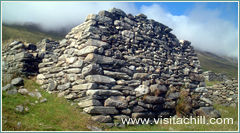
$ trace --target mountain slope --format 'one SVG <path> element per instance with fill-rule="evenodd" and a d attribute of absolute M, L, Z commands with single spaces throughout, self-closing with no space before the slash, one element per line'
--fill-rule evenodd
<path fill-rule="evenodd" d="M 204 71 L 210 70 L 216 73 L 223 73 L 228 75 L 228 76 L 237 78 L 238 74 L 238 66 L 237 61 L 236 59 L 232 59 L 228 57 L 225 57 L 213 54 L 214 53 L 207 52 L 196 50 L 196 52 L 200 61 L 201 66 Z"/>
<path fill-rule="evenodd" d="M 16 26 L 4 25 L 3 23 L 2 28 L 2 35 L 3 45 L 4 45 L 14 40 L 24 41 L 32 43 L 38 43 L 36 42 L 40 41 L 45 38 L 51 38 L 55 40 L 59 40 L 63 38 L 63 36 L 51 34 L 44 33 L 36 30 L 34 29 L 28 28 L 23 26 L 19 26 L 15 25 Z"/>

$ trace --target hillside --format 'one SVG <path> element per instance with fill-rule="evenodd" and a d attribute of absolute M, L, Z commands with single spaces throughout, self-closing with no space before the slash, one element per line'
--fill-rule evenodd
<path fill-rule="evenodd" d="M 196 50 L 196 52 L 200 61 L 201 66 L 204 71 L 210 70 L 216 73 L 224 73 L 231 77 L 233 77 L 237 78 L 238 74 L 238 66 L 237 61 L 236 59 L 232 59 L 228 57 L 225 57 L 219 56 L 215 54 L 207 52 L 203 52 L 203 51 Z"/>
<path fill-rule="evenodd" d="M 14 40 L 26 41 L 27 42 L 36 43 L 41 40 L 45 38 L 51 38 L 55 40 L 59 40 L 63 38 L 64 37 L 59 35 L 53 34 L 49 34 L 41 32 L 36 29 L 26 27 L 22 26 L 14 25 L 15 26 L 6 25 L 2 25 L 2 35 L 3 45 Z"/>

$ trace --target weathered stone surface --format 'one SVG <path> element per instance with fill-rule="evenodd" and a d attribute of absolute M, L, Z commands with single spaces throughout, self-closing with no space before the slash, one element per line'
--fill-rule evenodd
<path fill-rule="evenodd" d="M 77 59 L 77 57 L 69 57 L 71 58 L 66 58 L 66 63 L 70 64 L 74 63 Z"/>
<path fill-rule="evenodd" d="M 212 107 L 202 107 L 200 108 L 196 110 L 195 109 L 195 113 L 194 111 L 195 115 L 200 116 L 204 116 L 208 118 L 217 118 L 221 117 L 221 116 L 220 112 L 216 110 Z"/>
<path fill-rule="evenodd" d="M 104 56 L 91 53 L 89 54 L 85 57 L 84 61 L 89 62 L 93 62 L 99 64 L 114 64 L 115 60 L 113 58 Z"/>
<path fill-rule="evenodd" d="M 145 85 L 141 85 L 135 89 L 136 92 L 139 96 L 144 95 L 149 93 L 150 91 L 149 87 L 148 87 Z"/>
<path fill-rule="evenodd" d="M 150 96 L 146 96 L 145 98 L 144 96 L 144 101 L 145 103 L 156 104 L 160 104 L 164 102 L 164 98 L 162 97 Z"/>
<path fill-rule="evenodd" d="M 90 53 L 95 53 L 98 47 L 94 46 L 87 46 L 85 47 L 79 51 L 78 52 L 77 54 L 80 56 L 85 56 Z"/>
<path fill-rule="evenodd" d="M 23 78 L 19 77 L 14 79 L 11 81 L 11 84 L 15 86 L 19 86 L 23 85 Z"/>
<path fill-rule="evenodd" d="M 66 71 L 64 72 L 70 73 L 74 73 L 74 74 L 82 72 L 81 71 L 81 69 L 79 68 L 71 68 L 63 71 Z"/>
<path fill-rule="evenodd" d="M 76 62 L 68 66 L 71 68 L 81 68 L 82 67 L 84 63 L 83 60 L 76 60 L 78 61 L 74 61 Z"/>
<path fill-rule="evenodd" d="M 118 96 L 114 97 L 111 97 L 105 100 L 104 106 L 113 106 L 114 107 L 124 109 L 122 108 L 127 108 L 128 104 L 128 103 L 124 96 Z"/>
<path fill-rule="evenodd" d="M 90 118 L 94 121 L 95 121 L 99 122 L 104 123 L 112 122 L 112 118 L 108 115 L 107 116 L 101 115 L 96 115 L 98 116 L 93 116 Z"/>
<path fill-rule="evenodd" d="M 22 113 L 24 110 L 24 109 L 23 105 L 18 105 L 17 107 L 16 105 L 15 111 L 18 112 Z"/>
<path fill-rule="evenodd" d="M 11 88 L 13 89 L 7 90 L 7 94 L 9 95 L 13 95 L 17 94 L 17 89 L 15 88 Z"/>
<path fill-rule="evenodd" d="M 96 83 L 111 84 L 115 84 L 116 80 L 115 82 L 115 79 L 105 76 L 99 75 L 87 75 L 89 76 L 85 77 L 85 80 L 89 81 L 87 82 L 92 82 L 92 83 L 96 82 Z"/>
<path fill-rule="evenodd" d="M 136 73 L 133 75 L 133 79 L 138 79 L 142 80 L 146 78 L 147 78 L 148 74 L 146 73 Z"/>
<path fill-rule="evenodd" d="M 43 103 L 47 102 L 47 98 L 43 98 L 38 102 Z"/>
<path fill-rule="evenodd" d="M 23 95 L 24 95 L 28 94 L 28 90 L 24 88 L 23 89 L 19 89 L 18 92 L 19 93 Z"/>
<path fill-rule="evenodd" d="M 8 84 L 1 89 L 4 91 L 6 91 L 12 88 L 14 86 L 12 84 Z"/>
<path fill-rule="evenodd" d="M 100 90 L 87 90 L 86 94 L 90 96 L 94 95 L 103 96 L 118 96 L 123 94 L 119 91 L 115 90 L 102 90 L 98 89 Z"/>
<path fill-rule="evenodd" d="M 72 87 L 72 90 L 83 90 L 92 89 L 96 89 L 97 88 L 97 84 L 95 83 L 86 83 L 84 84 L 76 85 Z"/>
<path fill-rule="evenodd" d="M 28 94 L 29 96 L 38 98 L 38 99 L 42 97 L 41 93 L 39 92 L 29 92 Z"/>
<path fill-rule="evenodd" d="M 90 114 L 103 114 L 101 115 L 110 114 L 118 114 L 119 113 L 118 110 L 117 111 L 115 107 L 111 107 L 97 106 L 92 106 L 90 107 L 84 108 L 83 111 Z"/>
<path fill-rule="evenodd" d="M 57 89 L 57 85 L 58 85 L 56 81 L 51 80 L 49 83 L 47 90 L 52 91 Z"/>
<path fill-rule="evenodd" d="M 199 87 L 197 88 L 193 91 L 201 93 L 209 91 L 204 87 Z"/>
<path fill-rule="evenodd" d="M 170 93 L 167 97 L 167 99 L 173 99 L 171 100 L 175 99 L 178 99 L 180 95 L 180 93 L 178 92 L 173 92 L 175 93 Z"/>
<path fill-rule="evenodd" d="M 105 42 L 98 40 L 92 39 L 88 39 L 88 41 L 84 44 L 79 47 L 79 49 L 81 49 L 87 46 L 91 46 L 102 47 L 107 47 L 109 44 Z"/>
<path fill-rule="evenodd" d="M 102 69 L 99 65 L 95 64 L 89 64 L 89 65 L 83 68 L 82 71 L 82 75 L 87 76 L 88 75 L 103 74 L 103 70 Z"/>
<path fill-rule="evenodd" d="M 104 70 L 104 75 L 111 77 L 115 79 L 123 79 L 128 80 L 132 78 L 125 73 L 117 72 L 115 72 Z"/>
<path fill-rule="evenodd" d="M 71 84 L 69 83 L 65 83 L 67 84 L 59 85 L 58 85 L 57 89 L 60 90 L 64 91 L 65 90 L 69 88 L 70 88 Z"/>
<path fill-rule="evenodd" d="M 130 117 L 126 115 L 115 115 L 114 118 L 115 119 L 122 121 L 120 120 L 124 119 L 129 119 Z"/>
<path fill-rule="evenodd" d="M 150 113 L 145 113 L 147 112 L 143 113 L 132 113 L 132 117 L 130 118 L 153 118 L 154 116 L 154 114 Z"/>
<path fill-rule="evenodd" d="M 152 94 L 158 95 L 162 93 L 165 93 L 167 91 L 167 87 L 165 85 L 161 85 L 155 84 L 150 86 L 150 90 Z"/>
<path fill-rule="evenodd" d="M 204 97 L 202 97 L 199 99 L 211 105 L 213 104 L 212 101 Z"/>
<path fill-rule="evenodd" d="M 101 102 L 98 100 L 92 99 L 88 99 L 86 100 L 81 101 L 77 104 L 80 105 L 78 106 L 82 108 L 92 106 L 102 106 Z"/>
<path fill-rule="evenodd" d="M 144 107 L 139 106 L 135 106 L 132 111 L 135 113 L 138 112 L 142 112 L 146 110 L 143 108 Z"/>

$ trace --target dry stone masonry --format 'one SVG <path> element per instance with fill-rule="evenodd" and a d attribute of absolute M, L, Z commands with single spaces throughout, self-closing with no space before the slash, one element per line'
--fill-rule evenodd
<path fill-rule="evenodd" d="M 18 41 L 14 41 L 6 46 L 6 48 L 4 48 L 2 54 L 3 62 L 2 69 L 4 74 L 14 74 L 18 73 L 24 75 L 37 75 L 38 69 L 38 65 L 41 60 L 38 58 L 38 54 L 36 45 L 29 43 L 25 43 Z"/>
<path fill-rule="evenodd" d="M 194 89 L 204 85 L 204 79 L 201 74 L 200 63 L 189 41 L 179 41 L 176 36 L 170 33 L 172 29 L 162 24 L 150 19 L 146 16 L 142 14 L 135 16 L 123 12 L 122 10 L 114 8 L 108 11 L 101 11 L 97 14 L 92 14 L 88 15 L 85 22 L 74 28 L 67 34 L 65 39 L 60 42 L 58 46 L 51 55 L 45 57 L 39 65 L 39 74 L 37 77 L 37 82 L 43 85 L 41 86 L 51 92 L 58 92 L 59 96 L 63 96 L 68 99 L 77 102 L 83 111 L 93 115 L 92 119 L 97 121 L 106 123 L 111 122 L 116 119 L 131 117 L 135 118 L 144 117 L 156 117 L 161 116 L 168 117 L 176 114 L 176 107 L 181 96 L 181 90 L 187 92 L 186 98 L 190 99 L 188 115 L 194 114 L 194 110 L 199 108 L 199 98 L 202 93 L 196 93 L 193 97 Z M 211 106 L 207 103 L 201 106 Z"/>
<path fill-rule="evenodd" d="M 225 81 L 229 78 L 224 74 L 220 73 L 215 73 L 211 71 L 207 71 L 203 72 L 203 74 L 204 78 L 205 76 L 205 80 L 210 81 Z"/>
<path fill-rule="evenodd" d="M 210 86 L 206 88 L 205 89 L 204 97 L 205 97 L 211 100 L 213 103 L 220 104 L 227 106 L 237 107 L 238 103 L 238 83 L 236 79 L 228 79 L 224 81 L 219 83 L 212 86 Z"/>

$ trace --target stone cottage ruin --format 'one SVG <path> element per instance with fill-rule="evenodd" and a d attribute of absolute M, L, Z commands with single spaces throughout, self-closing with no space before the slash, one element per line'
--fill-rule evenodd
<path fill-rule="evenodd" d="M 208 107 L 208 111 L 215 111 L 209 102 L 201 97 L 202 91 L 198 87 L 204 86 L 204 79 L 200 67 L 200 63 L 189 41 L 179 41 L 175 35 L 171 33 L 172 29 L 141 14 L 134 16 L 126 13 L 119 9 L 114 8 L 108 11 L 101 11 L 97 14 L 91 14 L 87 16 L 85 22 L 73 28 L 52 52 L 45 53 L 41 62 L 38 66 L 39 70 L 37 81 L 45 89 L 50 92 L 55 93 L 77 103 L 82 108 L 84 112 L 91 114 L 93 120 L 106 123 L 111 122 L 116 119 L 131 117 L 135 118 L 150 117 L 167 117 L 179 114 L 187 116 L 194 115 L 200 115 L 204 113 L 204 109 Z"/>

